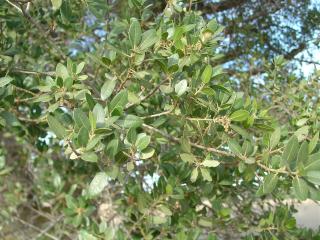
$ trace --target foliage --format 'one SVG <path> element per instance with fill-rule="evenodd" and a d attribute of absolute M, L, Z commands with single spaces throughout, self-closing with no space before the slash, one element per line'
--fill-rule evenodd
<path fill-rule="evenodd" d="M 290 198 L 319 200 L 320 170 L 318 99 L 318 72 L 306 80 L 289 73 L 286 60 L 282 55 L 264 64 L 265 72 L 261 78 L 265 85 L 248 91 L 241 89 L 246 77 L 236 79 L 228 75 L 220 64 L 220 42 L 224 40 L 223 27 L 214 19 L 206 20 L 200 11 L 193 11 L 187 4 L 170 1 L 161 14 L 153 14 L 146 0 L 128 0 L 131 15 L 127 17 L 114 14 L 110 6 L 101 1 L 52 0 L 27 3 L 23 1 L 0 3 L 2 29 L 0 95 L 1 154 L 0 159 L 1 205 L 2 229 L 11 221 L 27 224 L 19 209 L 27 206 L 51 221 L 48 229 L 39 236 L 54 239 L 64 238 L 97 239 L 229 239 L 235 236 L 244 239 L 310 239 L 320 237 L 316 233 L 298 228 L 292 215 L 295 211 L 282 200 Z M 263 208 L 270 199 L 276 203 L 276 207 Z M 85 38 L 94 30 L 96 39 Z M 43 26 L 53 25 L 49 30 Z M 108 14 L 108 22 L 103 20 Z"/>

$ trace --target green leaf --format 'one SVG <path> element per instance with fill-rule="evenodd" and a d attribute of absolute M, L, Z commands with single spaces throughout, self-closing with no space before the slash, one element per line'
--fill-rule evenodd
<path fill-rule="evenodd" d="M 309 156 L 309 160 L 307 164 L 305 164 L 304 170 L 307 171 L 320 171 L 320 152 L 313 154 Z"/>
<path fill-rule="evenodd" d="M 100 93 L 101 98 L 103 101 L 109 98 L 111 95 L 115 87 L 117 82 L 116 81 L 115 79 L 108 79 L 103 85 L 101 88 L 101 95 Z"/>
<path fill-rule="evenodd" d="M 105 112 L 102 106 L 98 103 L 94 106 L 93 111 L 94 112 L 92 112 L 96 122 L 96 126 L 97 128 L 101 128 L 105 126 Z"/>
<path fill-rule="evenodd" d="M 132 172 L 134 170 L 135 166 L 133 162 L 131 161 L 126 164 L 127 170 L 128 172 Z"/>
<path fill-rule="evenodd" d="M 119 141 L 118 139 L 114 139 L 112 140 L 111 140 L 108 144 L 106 148 L 106 152 L 107 156 L 110 156 L 108 157 L 112 158 L 117 154 L 118 150 Z"/>
<path fill-rule="evenodd" d="M 101 172 L 97 173 L 91 182 L 89 186 L 89 194 L 91 197 L 100 194 L 108 184 L 108 175 L 104 172 Z"/>
<path fill-rule="evenodd" d="M 126 128 L 135 128 L 139 127 L 143 124 L 143 120 L 139 117 L 134 115 L 127 115 L 124 121 L 124 125 L 122 125 Z"/>
<path fill-rule="evenodd" d="M 86 146 L 88 142 L 89 138 L 89 134 L 88 130 L 84 127 L 81 127 L 78 134 L 78 141 L 79 145 L 84 146 Z"/>
<path fill-rule="evenodd" d="M 79 108 L 78 108 L 76 109 L 75 109 L 73 114 L 74 116 L 74 120 L 77 126 L 80 128 L 84 126 L 89 132 L 91 128 L 91 125 L 89 119 L 85 113 Z"/>
<path fill-rule="evenodd" d="M 82 71 L 85 65 L 85 62 L 82 62 L 78 64 L 76 68 L 76 74 L 80 74 Z"/>
<path fill-rule="evenodd" d="M 127 139 L 129 143 L 134 144 L 137 138 L 137 133 L 135 128 L 130 128 L 128 131 L 127 135 Z"/>
<path fill-rule="evenodd" d="M 140 159 L 142 159 L 142 160 L 151 158 L 154 154 L 155 153 L 155 149 L 154 149 L 150 147 L 147 148 L 140 153 Z"/>
<path fill-rule="evenodd" d="M 200 168 L 201 172 L 201 174 L 204 180 L 211 182 L 212 180 L 210 173 L 207 169 L 203 168 Z"/>
<path fill-rule="evenodd" d="M 85 94 L 86 100 L 88 105 L 91 110 L 93 109 L 96 104 L 95 100 L 93 98 L 90 94 L 86 93 Z"/>
<path fill-rule="evenodd" d="M 260 196 L 271 193 L 275 188 L 277 184 L 279 179 L 278 175 L 274 174 L 269 174 L 264 178 L 264 182 L 263 183 L 260 187 L 257 193 Z"/>
<path fill-rule="evenodd" d="M 276 128 L 274 132 L 271 134 L 269 144 L 269 148 L 271 149 L 275 148 L 278 144 L 280 140 L 281 136 L 281 130 L 280 128 Z"/>
<path fill-rule="evenodd" d="M 317 132 L 314 136 L 309 143 L 309 147 L 308 149 L 309 153 L 312 153 L 316 146 L 319 140 L 319 132 Z"/>
<path fill-rule="evenodd" d="M 58 63 L 56 67 L 56 74 L 59 78 L 60 77 L 64 80 L 65 80 L 70 77 L 68 71 L 68 70 L 63 64 L 59 63 Z"/>
<path fill-rule="evenodd" d="M 308 185 L 307 183 L 304 179 L 300 178 L 294 178 L 292 183 L 294 191 L 295 196 L 300 200 L 304 200 L 307 199 L 308 195 Z"/>
<path fill-rule="evenodd" d="M 88 10 L 96 17 L 101 21 L 103 21 L 106 17 L 107 12 L 109 11 L 109 7 L 104 0 L 86 0 L 85 3 L 88 7 Z"/>
<path fill-rule="evenodd" d="M 98 156 L 93 152 L 85 152 L 87 153 L 83 153 L 81 156 L 81 159 L 88 162 L 97 162 L 98 160 Z"/>
<path fill-rule="evenodd" d="M 189 139 L 185 138 L 187 137 L 182 137 L 180 143 L 182 153 L 183 152 L 190 153 L 191 151 L 191 147 Z"/>
<path fill-rule="evenodd" d="M 253 154 L 254 149 L 254 145 L 249 141 L 245 140 L 242 145 L 242 154 L 245 156 L 251 156 L 252 152 Z"/>
<path fill-rule="evenodd" d="M 204 70 L 201 76 L 201 79 L 203 83 L 208 83 L 210 81 L 212 74 L 212 69 L 211 65 L 207 65 Z"/>
<path fill-rule="evenodd" d="M 140 133 L 139 135 L 138 133 L 137 139 L 135 145 L 137 148 L 137 149 L 141 151 L 148 147 L 149 143 L 150 143 L 151 137 L 146 135 L 145 133 Z"/>
<path fill-rule="evenodd" d="M 74 80 L 70 77 L 69 77 L 64 80 L 64 84 L 65 88 L 69 91 L 72 89 L 73 81 Z"/>
<path fill-rule="evenodd" d="M 52 6 L 54 11 L 59 9 L 60 8 L 62 4 L 62 0 L 51 0 Z"/>
<path fill-rule="evenodd" d="M 89 112 L 89 117 L 90 127 L 92 131 L 95 131 L 97 126 L 96 119 L 96 118 L 92 112 Z"/>
<path fill-rule="evenodd" d="M 308 126 L 304 126 L 300 128 L 294 133 L 297 137 L 299 142 L 300 141 L 301 141 L 307 138 L 309 130 L 310 127 Z"/>
<path fill-rule="evenodd" d="M 202 166 L 209 167 L 216 167 L 220 165 L 220 162 L 215 160 L 204 160 L 201 164 Z"/>
<path fill-rule="evenodd" d="M 78 240 L 97 240 L 99 239 L 85 230 L 83 228 L 81 231 L 80 229 L 78 236 Z M 77 215 L 75 217 L 76 220 L 78 216 L 79 216 L 79 224 L 75 224 L 76 226 L 80 225 L 82 220 L 81 215 Z"/>
<path fill-rule="evenodd" d="M 66 130 L 62 124 L 53 116 L 52 115 L 48 115 L 47 119 L 48 121 L 49 127 L 55 134 L 58 138 L 64 138 L 66 135 Z"/>
<path fill-rule="evenodd" d="M 313 187 L 309 186 L 310 198 L 312 200 L 316 201 L 320 201 L 320 191 L 317 189 Z"/>
<path fill-rule="evenodd" d="M 141 29 L 140 24 L 136 18 L 131 18 L 130 21 L 131 23 L 129 29 L 129 39 L 131 43 L 131 46 L 134 47 L 138 45 L 140 43 L 141 39 L 142 32 Z"/>
<path fill-rule="evenodd" d="M 157 35 L 157 33 L 154 29 L 150 29 L 142 34 L 142 41 L 139 47 L 143 51 L 155 44 L 159 39 Z"/>
<path fill-rule="evenodd" d="M 167 216 L 171 216 L 172 215 L 172 211 L 166 206 L 164 205 L 160 205 L 156 208 L 159 210 L 165 215 Z"/>
<path fill-rule="evenodd" d="M 294 135 L 289 139 L 289 140 L 284 149 L 283 153 L 282 158 L 285 164 L 286 163 L 292 170 L 293 168 L 291 167 L 294 167 L 293 164 L 292 165 L 294 159 L 296 158 L 299 148 L 298 138 Z"/>
<path fill-rule="evenodd" d="M 152 216 L 152 222 L 153 224 L 158 225 L 163 224 L 167 222 L 167 218 L 166 217 L 158 216 Z"/>
<path fill-rule="evenodd" d="M 173 38 L 173 42 L 175 43 L 179 41 L 181 41 L 181 37 L 183 36 L 184 30 L 183 26 L 181 27 L 176 27 L 174 30 Z"/>
<path fill-rule="evenodd" d="M 192 181 L 190 182 L 195 182 L 197 180 L 198 176 L 198 169 L 196 168 L 195 167 L 192 171 L 190 180 Z"/>
<path fill-rule="evenodd" d="M 212 220 L 209 218 L 205 217 L 201 217 L 198 222 L 199 225 L 206 228 L 212 228 L 213 226 Z"/>
<path fill-rule="evenodd" d="M 230 117 L 230 120 L 233 121 L 239 121 L 239 122 L 247 120 L 250 115 L 248 111 L 244 110 L 239 110 L 237 111 L 232 113 Z"/>
<path fill-rule="evenodd" d="M 90 150 L 96 146 L 100 141 L 102 138 L 102 136 L 100 135 L 95 135 L 88 143 L 86 147 L 86 150 Z"/>
<path fill-rule="evenodd" d="M 296 125 L 300 127 L 304 125 L 305 125 L 305 124 L 308 120 L 308 118 L 303 118 L 299 120 L 298 120 L 296 124 Z"/>
<path fill-rule="evenodd" d="M 232 139 L 230 139 L 228 143 L 228 146 L 233 153 L 238 156 L 242 155 L 242 149 L 238 142 L 236 140 Z"/>
<path fill-rule="evenodd" d="M 177 53 L 172 55 L 168 58 L 168 70 L 171 72 L 176 72 L 179 68 L 179 56 Z"/>
<path fill-rule="evenodd" d="M 14 79 L 8 76 L 4 76 L 6 77 L 1 77 L 0 80 L 0 88 L 1 88 L 13 81 Z"/>
<path fill-rule="evenodd" d="M 119 107 L 122 108 L 127 104 L 128 100 L 128 92 L 125 90 L 123 90 L 119 92 L 112 100 L 109 105 L 110 112 L 112 112 L 114 109 Z"/>
<path fill-rule="evenodd" d="M 195 159 L 194 155 L 185 153 L 181 153 L 183 154 L 180 154 L 181 159 L 185 162 L 194 163 L 196 162 L 196 157 Z"/>
<path fill-rule="evenodd" d="M 307 163 L 308 161 L 308 144 L 305 140 L 301 145 L 297 156 L 297 166 L 302 169 L 306 162 Z"/>
<path fill-rule="evenodd" d="M 317 185 L 320 185 L 320 171 L 308 171 L 305 176 L 306 179 L 310 182 Z"/>
<path fill-rule="evenodd" d="M 249 140 L 253 138 L 252 137 L 248 132 L 248 131 L 243 128 L 233 124 L 230 124 L 231 129 L 232 129 L 239 134 L 244 138 Z"/>
<path fill-rule="evenodd" d="M 182 80 L 176 84 L 175 87 L 175 91 L 179 97 L 180 96 L 182 95 L 187 91 L 188 87 L 188 83 L 187 80 Z"/>

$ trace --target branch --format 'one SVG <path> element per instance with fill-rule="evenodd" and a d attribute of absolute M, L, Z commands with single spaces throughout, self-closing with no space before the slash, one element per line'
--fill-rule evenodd
<path fill-rule="evenodd" d="M 17 68 L 13 68 L 9 70 L 11 71 L 9 72 L 18 73 L 23 73 L 33 75 L 41 75 L 55 77 L 56 73 L 55 75 L 55 72 L 41 72 L 37 71 L 27 70 Z"/>
<path fill-rule="evenodd" d="M 235 158 L 237 157 L 241 159 L 242 160 L 246 160 L 246 156 L 238 156 L 230 152 L 223 151 L 212 147 L 208 147 L 198 144 L 194 143 L 190 143 L 191 146 L 195 148 L 203 150 L 217 154 L 221 156 L 231 157 Z M 288 171 L 284 168 L 276 169 L 270 168 L 259 161 L 258 160 L 260 156 L 256 156 L 256 164 L 265 171 L 274 173 L 279 174 L 294 175 L 294 176 L 298 175 L 298 172 L 294 172 Z M 180 143 L 180 139 L 173 136 L 158 129 L 146 124 L 141 125 L 147 129 L 152 131 L 158 133 L 169 140 L 174 142 L 176 143 Z M 275 150 L 270 152 L 270 153 L 274 153 L 279 152 L 280 148 Z"/>
<path fill-rule="evenodd" d="M 60 215 L 59 217 L 52 222 L 44 229 L 36 236 L 36 239 L 40 238 L 42 236 L 47 234 L 51 228 L 53 228 L 63 217 L 63 215 Z"/>
<path fill-rule="evenodd" d="M 298 47 L 291 50 L 290 52 L 284 53 L 280 50 L 271 45 L 268 41 L 267 43 L 268 47 L 274 52 L 277 54 L 282 55 L 287 60 L 295 60 L 299 61 L 299 59 L 295 59 L 295 56 L 299 54 L 301 52 L 306 49 L 307 45 L 304 43 L 300 43 Z M 247 71 L 236 70 L 232 69 L 223 69 L 230 75 L 234 75 L 238 73 L 243 73 L 250 72 L 250 75 L 253 76 L 266 72 L 266 68 L 265 68 L 261 66 L 257 66 L 257 67 L 252 68 Z M 226 54 L 226 57 L 222 59 L 222 60 L 219 64 L 228 62 L 241 55 L 246 54 L 243 52 L 232 51 L 232 52 Z M 320 66 L 320 63 L 315 63 L 319 64 Z"/>
<path fill-rule="evenodd" d="M 168 79 L 166 79 L 160 83 L 154 88 L 145 96 L 140 99 L 140 103 L 144 101 L 154 95 L 156 91 L 160 88 L 160 86 L 170 80 Z M 131 103 L 133 104 L 129 104 L 125 107 L 125 111 L 126 110 L 131 107 L 137 104 L 135 103 Z"/>
<path fill-rule="evenodd" d="M 43 39 L 46 40 L 49 45 L 56 50 L 62 59 L 66 59 L 66 57 L 64 53 L 63 52 L 50 37 L 42 27 L 42 26 L 35 21 L 31 16 L 28 11 L 27 12 L 21 4 L 20 8 L 23 15 L 28 21 L 32 25 L 39 31 L 40 35 L 42 35 Z"/>
<path fill-rule="evenodd" d="M 202 7 L 205 13 L 215 13 L 224 11 L 236 8 L 241 6 L 247 2 L 249 1 L 247 0 L 226 0 L 219 2 L 211 3 Z"/>
<path fill-rule="evenodd" d="M 46 232 L 43 232 L 43 230 L 37 227 L 36 226 L 29 223 L 17 217 L 14 217 L 14 219 L 15 219 L 24 225 L 29 227 L 39 232 L 40 233 L 41 233 L 47 237 L 54 240 L 58 240 L 58 238 Z"/>
<path fill-rule="evenodd" d="M 261 163 L 262 162 L 257 161 L 256 164 L 261 168 L 267 171 L 267 172 L 271 172 L 276 174 L 283 173 L 281 174 L 293 175 L 297 175 L 297 172 L 291 172 L 287 171 L 283 168 L 277 169 L 273 169 L 266 166 Z"/>
<path fill-rule="evenodd" d="M 223 156 L 236 157 L 235 155 L 229 152 L 222 151 L 212 147 L 208 147 L 194 143 L 190 143 L 191 146 L 195 148 L 201 149 L 206 151 L 209 152 L 215 153 Z M 143 124 L 143 127 L 154 132 L 158 133 L 169 140 L 174 141 L 172 142 L 180 143 L 180 139 L 175 137 L 149 125 L 145 124 Z"/>

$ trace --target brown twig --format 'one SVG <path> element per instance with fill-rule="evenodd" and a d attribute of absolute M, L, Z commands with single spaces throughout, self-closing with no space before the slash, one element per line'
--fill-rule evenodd
<path fill-rule="evenodd" d="M 146 100 L 152 96 L 160 87 L 163 84 L 169 81 L 169 79 L 166 79 L 161 82 L 147 94 L 147 95 L 140 99 L 140 103 Z M 131 107 L 137 104 L 133 103 L 128 105 L 127 105 L 125 109 L 126 110 Z"/>
<path fill-rule="evenodd" d="M 62 59 L 66 59 L 66 57 L 62 50 L 59 48 L 42 27 L 42 26 L 35 21 L 31 16 L 27 10 L 21 5 L 20 4 L 20 8 L 24 17 L 39 31 L 40 35 L 42 35 L 43 39 L 46 40 L 49 45 L 56 50 Z"/>
<path fill-rule="evenodd" d="M 236 157 L 235 155 L 229 152 L 224 151 L 220 150 L 217 149 L 212 147 L 208 147 L 194 143 L 190 143 L 190 144 L 192 147 L 204 150 L 208 152 L 212 152 L 223 156 Z M 154 132 L 156 132 L 170 140 L 174 142 L 179 143 L 180 141 L 180 139 L 175 137 L 149 125 L 145 124 L 143 124 L 143 127 L 150 130 Z"/>
<path fill-rule="evenodd" d="M 43 230 L 23 220 L 17 217 L 14 217 L 14 219 L 15 219 L 24 225 L 29 227 L 39 232 L 39 233 L 43 232 Z M 42 234 L 49 238 L 55 240 L 59 240 L 58 238 L 46 232 L 45 232 Z"/>

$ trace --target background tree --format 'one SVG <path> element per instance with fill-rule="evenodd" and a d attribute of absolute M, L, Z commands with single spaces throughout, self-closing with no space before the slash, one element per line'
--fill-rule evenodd
<path fill-rule="evenodd" d="M 290 60 L 294 60 L 299 52 L 316 47 L 319 14 L 315 2 L 307 1 L 181 1 L 156 2 L 139 0 L 124 1 L 86 0 L 17 1 L 1 0 L 0 5 L 1 33 L 0 123 L 1 127 L 0 192 L 2 237 L 7 238 L 14 233 L 18 239 L 26 235 L 46 239 L 146 239 L 228 239 L 236 237 L 246 239 L 293 239 L 318 237 L 318 233 L 297 228 L 292 214 L 294 210 L 282 201 L 287 198 L 319 200 L 320 169 L 319 165 L 318 72 L 307 79 L 298 74 L 293 74 L 294 66 Z M 277 207 L 264 208 L 270 198 Z M 14 227 L 21 225 L 22 235 Z"/>

